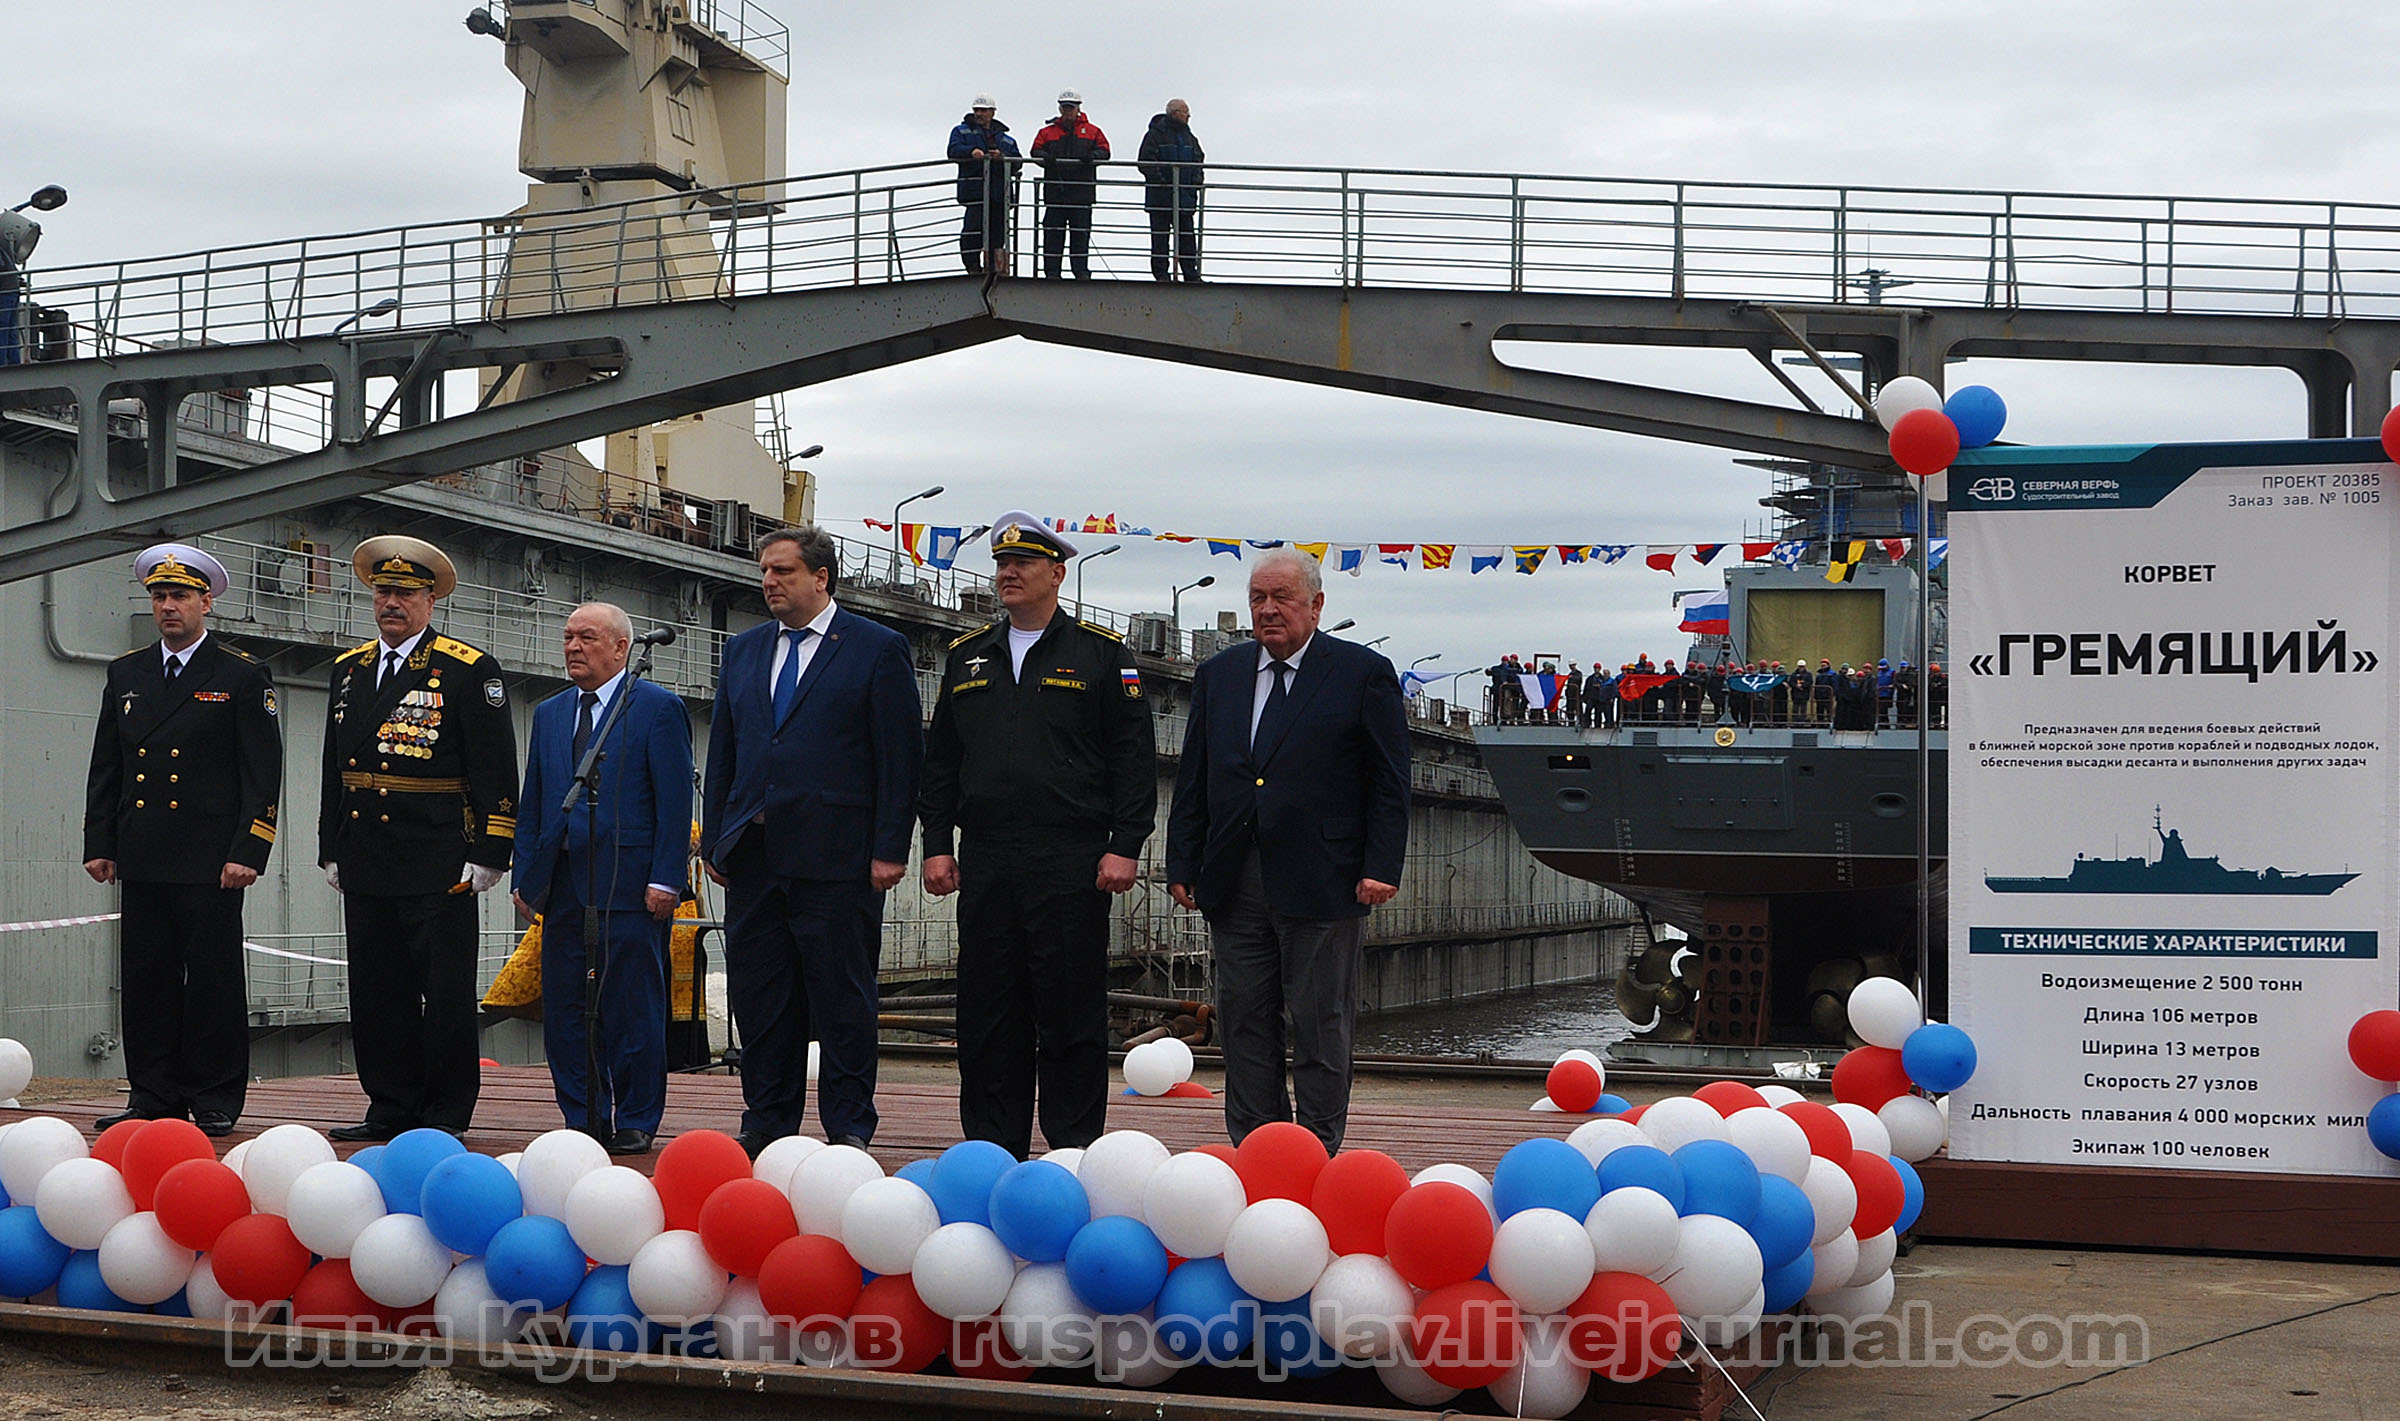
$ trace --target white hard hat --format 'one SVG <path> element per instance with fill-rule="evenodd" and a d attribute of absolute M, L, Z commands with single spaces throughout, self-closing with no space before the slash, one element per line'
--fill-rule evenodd
<path fill-rule="evenodd" d="M 996 101 L 990 94 L 978 94 L 971 100 L 970 110 L 997 109 Z"/>
<path fill-rule="evenodd" d="M 1070 88 L 1060 91 L 1057 102 L 1063 105 L 1070 104 L 1080 106 L 1082 102 L 1081 94 L 1075 89 Z"/>

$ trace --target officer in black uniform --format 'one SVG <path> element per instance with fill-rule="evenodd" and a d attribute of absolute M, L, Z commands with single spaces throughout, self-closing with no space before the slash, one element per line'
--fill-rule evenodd
<path fill-rule="evenodd" d="M 1129 890 L 1157 811 L 1157 773 L 1148 700 L 1131 656 L 1116 634 L 1069 617 L 1057 604 L 1066 563 L 1076 549 L 1027 513 L 1009 512 L 996 521 L 991 538 L 996 586 L 1008 616 L 952 642 L 930 730 L 921 799 L 925 887 L 936 896 L 960 891 L 958 982 L 960 1113 L 965 1137 L 996 1142 L 1023 1158 L 1030 1150 L 1037 1086 L 1042 1134 L 1051 1149 L 1087 1146 L 1104 1131 L 1108 1089 L 1106 983 L 1112 895 Z"/>
<path fill-rule="evenodd" d="M 476 984 L 478 917 L 474 896 L 498 884 L 512 857 L 518 775 L 515 734 L 502 672 L 492 656 L 431 629 L 434 603 L 456 587 L 455 568 L 440 550 L 418 539 L 386 535 L 359 544 L 353 567 L 372 592 L 379 637 L 338 657 L 333 668 L 326 730 L 319 859 L 331 885 L 344 894 L 353 1043 L 359 1076 L 371 1102 L 365 1121 L 329 1132 L 338 1140 L 383 1140 L 420 1125 L 463 1134 L 474 1111 L 480 1081 Z"/>
<path fill-rule="evenodd" d="M 242 941 L 242 890 L 257 880 L 275 842 L 282 756 L 275 691 L 267 667 L 208 633 L 206 618 L 229 581 L 217 559 L 188 545 L 169 543 L 148 548 L 135 558 L 135 574 L 148 590 L 161 641 L 118 657 L 109 667 L 88 776 L 84 836 L 85 870 L 96 882 L 121 884 L 120 952 L 123 1032 L 130 1097 L 127 1111 L 95 1122 L 104 1127 L 130 1119 L 190 1118 L 211 1137 L 230 1134 L 243 1109 L 249 1072 L 247 1008 Z"/>

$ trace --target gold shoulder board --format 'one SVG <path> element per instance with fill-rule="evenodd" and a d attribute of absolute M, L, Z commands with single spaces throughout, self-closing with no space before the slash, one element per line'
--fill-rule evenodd
<path fill-rule="evenodd" d="M 1079 624 L 1087 630 L 1112 642 L 1123 642 L 1123 636 L 1107 627 L 1086 621 L 1080 621 Z"/>

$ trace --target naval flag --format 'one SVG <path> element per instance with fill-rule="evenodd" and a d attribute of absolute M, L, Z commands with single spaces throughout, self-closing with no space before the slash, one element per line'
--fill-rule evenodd
<path fill-rule="evenodd" d="M 1730 594 L 1722 588 L 1714 591 L 1678 593 L 1674 604 L 1679 615 L 1679 631 L 1693 634 L 1724 636 L 1730 635 Z"/>

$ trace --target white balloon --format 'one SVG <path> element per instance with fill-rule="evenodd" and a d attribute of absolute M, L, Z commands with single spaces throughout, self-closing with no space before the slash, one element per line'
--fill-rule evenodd
<path fill-rule="evenodd" d="M 1947 1093 L 1935 1098 L 1934 1103 L 1941 1113 L 1943 1118 L 1946 1131 L 1950 1118 L 1950 1097 Z"/>
<path fill-rule="evenodd" d="M 1097 1344 L 1097 1319 L 1075 1296 L 1061 1263 L 1030 1264 L 1018 1273 L 998 1313 L 1000 1333 L 1014 1355 L 1035 1366 L 1082 1366 L 1091 1359 Z"/>
<path fill-rule="evenodd" d="M 864 1268 L 879 1275 L 907 1273 L 919 1248 L 941 1225 L 938 1208 L 926 1191 L 912 1180 L 887 1177 L 864 1181 L 851 1192 L 843 1207 L 839 1236 L 845 1249 Z"/>
<path fill-rule="evenodd" d="M 843 1212 L 851 1194 L 863 1183 L 886 1177 L 882 1165 L 865 1151 L 848 1145 L 833 1145 L 809 1154 L 793 1172 L 790 1190 L 798 1226 L 803 1233 L 840 1237 Z"/>
<path fill-rule="evenodd" d="M 1168 1161 L 1170 1152 L 1160 1141 L 1141 1131 L 1124 1130 L 1105 1133 L 1086 1148 L 1083 1160 L 1075 1172 L 1084 1188 L 1093 1218 L 1116 1215 L 1142 1219 L 1144 1194 L 1151 1176 Z"/>
<path fill-rule="evenodd" d="M 1944 403 L 1942 395 L 1930 382 L 1915 376 L 1902 376 L 1886 382 L 1874 397 L 1873 407 L 1879 422 L 1888 431 L 1906 414 L 1919 409 L 1942 410 Z"/>
<path fill-rule="evenodd" d="M 1322 1340 L 1349 1358 L 1382 1358 L 1396 1355 L 1404 1344 L 1416 1305 L 1416 1294 L 1387 1259 L 1370 1252 L 1335 1256 L 1310 1292 L 1312 1322 Z"/>
<path fill-rule="evenodd" d="M 1144 1097 L 1162 1096 L 1174 1083 L 1175 1061 L 1173 1055 L 1159 1053 L 1160 1042 L 1148 1042 L 1127 1051 L 1122 1067 L 1123 1076 L 1127 1085 Z"/>
<path fill-rule="evenodd" d="M 1729 1140 L 1755 1163 L 1762 1173 L 1776 1175 L 1796 1184 L 1804 1180 L 1812 1153 L 1805 1131 L 1791 1116 L 1771 1107 L 1750 1107 L 1727 1117 Z"/>
<path fill-rule="evenodd" d="M 1811 1294 L 1811 1309 L 1828 1319 L 1838 1319 L 1855 1324 L 1888 1314 L 1896 1286 L 1893 1276 L 1888 1270 L 1866 1284 L 1843 1288 L 1821 1295 Z"/>
<path fill-rule="evenodd" d="M 1608 1191 L 1588 1212 L 1583 1226 L 1594 1248 L 1595 1272 L 1626 1272 L 1648 1276 L 1670 1265 L 1680 1244 L 1681 1220 L 1673 1204 L 1657 1191 L 1635 1185 Z"/>
<path fill-rule="evenodd" d="M 940 1226 L 922 1242 L 911 1262 L 912 1283 L 921 1301 L 936 1314 L 956 1322 L 988 1317 L 1004 1303 L 1018 1271 L 1014 1258 L 988 1227 L 970 1222 L 959 1222 Z"/>
<path fill-rule="evenodd" d="M 581 1130 L 555 1129 L 535 1138 L 525 1148 L 516 1171 L 526 1214 L 565 1219 L 567 1198 L 577 1182 L 593 1172 L 609 1167 L 610 1159 L 603 1144 Z"/>
<path fill-rule="evenodd" d="M 1190 1045 L 1178 1038 L 1168 1037 L 1160 1040 L 1157 1044 L 1161 1049 L 1161 1053 L 1170 1063 L 1174 1083 L 1179 1084 L 1189 1080 L 1193 1075 L 1195 1060 Z"/>
<path fill-rule="evenodd" d="M 1247 1205 L 1246 1191 L 1234 1168 L 1216 1156 L 1195 1151 L 1174 1155 L 1153 1173 L 1144 1188 L 1142 1218 L 1169 1251 L 1188 1259 L 1215 1256 L 1223 1252 L 1228 1230 Z"/>
<path fill-rule="evenodd" d="M 754 1280 L 736 1277 L 729 1286 L 726 1296 L 712 1320 L 719 1355 L 724 1361 L 746 1363 L 785 1361 L 795 1354 L 795 1330 L 766 1311 Z"/>
<path fill-rule="evenodd" d="M 1535 1099 L 1533 1103 L 1528 1106 L 1529 1111 L 1539 1113 L 1564 1113 L 1563 1108 L 1555 1101 L 1550 1098 L 1546 1094 Z"/>
<path fill-rule="evenodd" d="M 1085 1152 L 1082 1148 L 1070 1147 L 1062 1149 L 1051 1150 L 1039 1157 L 1045 1160 L 1078 1175 Z"/>
<path fill-rule="evenodd" d="M 533 1315 L 529 1309 L 502 1301 L 490 1289 L 482 1257 L 471 1257 L 457 1264 L 436 1292 L 429 1311 L 440 1334 L 447 1339 L 482 1345 L 500 1345 L 516 1341 Z"/>
<path fill-rule="evenodd" d="M 1614 1150 L 1629 1145 L 1649 1145 L 1651 1141 L 1638 1124 L 1612 1117 L 1590 1119 L 1578 1126 L 1568 1137 L 1568 1142 L 1582 1152 L 1595 1168 Z"/>
<path fill-rule="evenodd" d="M 1376 1367 L 1378 1378 L 1393 1396 L 1405 1404 L 1421 1408 L 1440 1407 L 1461 1394 L 1458 1389 L 1433 1380 L 1419 1366 L 1402 1356 L 1395 1355 L 1378 1363 Z"/>
<path fill-rule="evenodd" d="M 1890 1137 L 1891 1153 L 1912 1164 L 1928 1159 L 1940 1149 L 1946 1138 L 1947 1122 L 1940 1108 L 1932 1101 L 1917 1095 L 1904 1095 L 1893 1099 L 1875 1113 Z"/>
<path fill-rule="evenodd" d="M 671 1229 L 647 1241 L 633 1257 L 627 1279 L 630 1296 L 643 1315 L 673 1329 L 690 1326 L 710 1318 L 722 1303 L 729 1285 L 729 1273 L 709 1255 L 696 1231 Z"/>
<path fill-rule="evenodd" d="M 1855 1236 L 1846 1226 L 1830 1240 L 1812 1248 L 1813 1269 L 1812 1281 L 1806 1292 L 1812 1299 L 1844 1288 L 1855 1271 L 1861 1249 Z"/>
<path fill-rule="evenodd" d="M 1688 1096 L 1678 1096 L 1654 1102 L 1643 1113 L 1637 1125 L 1656 1147 L 1670 1154 L 1683 1145 L 1702 1140 L 1729 1141 L 1729 1134 L 1724 1117 L 1707 1103 Z"/>
<path fill-rule="evenodd" d="M 1595 1052 L 1582 1048 L 1573 1048 L 1561 1053 L 1557 1060 L 1562 1062 L 1568 1060 L 1580 1060 L 1591 1066 L 1600 1077 L 1604 1091 L 1606 1080 L 1606 1066 L 1602 1058 Z"/>
<path fill-rule="evenodd" d="M 1811 1246 L 1821 1246 L 1848 1229 L 1857 1209 L 1857 1187 L 1848 1174 L 1830 1160 L 1814 1157 L 1800 1186 L 1809 1199 L 1817 1224 Z M 1826 1274 L 1821 1269 L 1817 1276 L 1822 1279 Z"/>
<path fill-rule="evenodd" d="M 1432 1182 L 1448 1182 L 1467 1189 L 1481 1200 L 1496 1223 L 1498 1217 L 1491 1183 L 1486 1177 L 1467 1166 L 1450 1162 L 1441 1162 L 1424 1168 L 1411 1178 L 1411 1187 Z"/>
<path fill-rule="evenodd" d="M 60 1161 L 43 1174 L 39 1187 L 31 1196 L 41 1228 L 57 1241 L 76 1251 L 97 1249 L 110 1230 L 136 1212 L 134 1201 L 117 1168 L 89 1156 Z"/>
<path fill-rule="evenodd" d="M 1847 1008 L 1852 1030 L 1870 1045 L 1896 1050 L 1901 1048 L 1910 1034 L 1925 1023 L 1916 995 L 1897 978 L 1877 977 L 1862 981 L 1849 993 Z"/>
<path fill-rule="evenodd" d="M 238 1176 L 242 1175 L 252 1141 L 244 1140 L 232 1147 L 224 1156 L 221 1162 Z"/>
<path fill-rule="evenodd" d="M 1887 1157 L 1894 1153 L 1890 1136 L 1877 1114 L 1860 1105 L 1848 1103 L 1838 1103 L 1831 1107 L 1848 1128 L 1855 1148 L 1880 1157 Z"/>
<path fill-rule="evenodd" d="M 1529 1317 L 1522 1320 L 1523 1339 L 1520 1360 L 1486 1390 L 1506 1415 L 1529 1418 L 1561 1418 L 1580 1406 L 1591 1386 L 1591 1372 L 1572 1360 L 1566 1338 L 1567 1318 Z"/>
<path fill-rule="evenodd" d="M 789 1354 L 792 1363 L 809 1368 L 853 1368 L 855 1361 L 848 1328 L 795 1329 L 789 1333 Z"/>
<path fill-rule="evenodd" d="M 1896 1235 L 1893 1230 L 1887 1229 L 1858 1242 L 1859 1259 L 1847 1281 L 1849 1287 L 1862 1287 L 1872 1282 L 1874 1278 L 1889 1271 L 1896 1257 L 1897 1245 Z"/>
<path fill-rule="evenodd" d="M 1780 1108 L 1785 1105 L 1801 1102 L 1807 1098 L 1803 1093 L 1790 1087 L 1779 1084 L 1770 1084 L 1757 1087 L 1759 1094 L 1770 1107 Z"/>
<path fill-rule="evenodd" d="M 753 1164 L 753 1177 L 774 1186 L 789 1196 L 793 1176 L 808 1157 L 827 1147 L 826 1142 L 808 1136 L 791 1135 L 777 1138 L 760 1151 Z"/>
<path fill-rule="evenodd" d="M 522 1150 L 503 1154 L 497 1157 L 497 1162 L 510 1171 L 512 1178 L 516 1178 L 523 1156 Z"/>
<path fill-rule="evenodd" d="M 232 1308 L 232 1301 L 214 1279 L 212 1262 L 206 1254 L 198 1256 L 182 1290 L 192 1318 L 201 1321 L 221 1321 L 227 1318 Z"/>
<path fill-rule="evenodd" d="M 1491 1281 L 1516 1302 L 1521 1312 L 1538 1315 L 1560 1312 L 1585 1291 L 1593 1278 L 1596 1254 L 1593 1240 L 1582 1222 L 1554 1208 L 1525 1208 L 1502 1221 L 1495 1233 L 1488 1262 Z"/>
<path fill-rule="evenodd" d="M 1269 1303 L 1289 1302 L 1309 1292 L 1332 1258 L 1325 1226 L 1308 1207 L 1290 1199 L 1269 1198 L 1247 1206 L 1233 1222 L 1226 1235 L 1223 1256 L 1233 1282 L 1251 1296 Z"/>
<path fill-rule="evenodd" d="M 1699 1339 L 1709 1347 L 1722 1348 L 1731 1346 L 1755 1330 L 1763 1317 L 1765 1302 L 1763 1284 L 1743 1306 L 1727 1316 L 1701 1320 L 1697 1328 Z"/>
<path fill-rule="evenodd" d="M 8 1038 L 0 1038 L 0 1096 L 13 1100 L 29 1084 L 33 1074 L 33 1065 L 30 1051 L 19 1041 Z"/>
<path fill-rule="evenodd" d="M 1764 1263 L 1755 1242 L 1744 1228 L 1718 1216 L 1702 1214 L 1683 1219 L 1676 1255 L 1657 1281 L 1685 1318 L 1697 1320 L 1737 1315 L 1763 1283 Z"/>
<path fill-rule="evenodd" d="M 351 1273 L 362 1294 L 387 1307 L 412 1307 L 432 1300 L 452 1269 L 454 1254 L 434 1236 L 421 1217 L 412 1214 L 388 1214 L 361 1229 L 351 1251 Z"/>
<path fill-rule="evenodd" d="M 357 1237 L 368 1225 L 387 1214 L 386 1201 L 379 1184 L 368 1171 L 350 1162 L 334 1160 L 313 1165 L 289 1184 L 285 1215 L 295 1238 L 312 1252 L 326 1258 L 350 1258 Z"/>
<path fill-rule="evenodd" d="M 178 1245 L 166 1235 L 152 1212 L 139 1212 L 124 1219 L 111 1228 L 99 1246 L 97 1263 L 103 1281 L 113 1293 L 127 1302 L 147 1307 L 167 1300 L 187 1284 L 196 1260 L 196 1252 Z"/>
<path fill-rule="evenodd" d="M 576 1182 L 567 1194 L 563 1219 L 573 1240 L 590 1257 L 602 1265 L 629 1265 L 643 1245 L 664 1231 L 665 1219 L 662 1203 L 650 1179 L 629 1167 L 618 1165 L 593 1171 Z"/>
<path fill-rule="evenodd" d="M 1153 1314 L 1147 1310 L 1140 1314 L 1110 1315 L 1097 1318 L 1094 1370 L 1099 1380 L 1131 1388 L 1148 1388 L 1162 1385 L 1184 1366 L 1157 1343 Z"/>
<path fill-rule="evenodd" d="M 336 1158 L 334 1147 L 326 1137 L 308 1126 L 288 1123 L 273 1126 L 252 1140 L 242 1168 L 242 1178 L 256 1212 L 286 1215 L 290 1188 L 306 1170 Z"/>
<path fill-rule="evenodd" d="M 806 1078 L 813 1082 L 819 1078 L 821 1063 L 821 1048 L 819 1042 L 812 1040 L 808 1045 L 806 1065 Z"/>
<path fill-rule="evenodd" d="M 41 1180 L 53 1167 L 65 1161 L 89 1157 L 89 1147 L 78 1128 L 66 1121 L 52 1116 L 38 1116 L 14 1123 L 0 1138 L 0 1189 L 18 1204 L 36 1201 Z"/>

